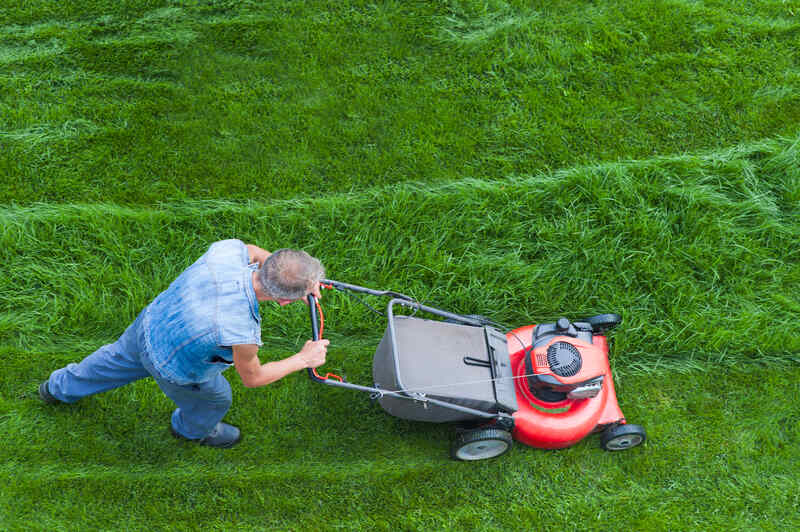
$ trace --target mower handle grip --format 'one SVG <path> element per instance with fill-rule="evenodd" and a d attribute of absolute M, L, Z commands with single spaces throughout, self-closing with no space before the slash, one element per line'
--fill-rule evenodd
<path fill-rule="evenodd" d="M 312 340 L 316 341 L 320 340 L 319 323 L 317 313 L 317 304 L 316 297 L 312 294 L 308 294 L 307 299 L 309 310 L 312 333 Z M 325 382 L 326 379 L 324 379 L 318 376 L 313 368 L 307 368 L 307 373 L 312 380 L 318 382 Z"/>

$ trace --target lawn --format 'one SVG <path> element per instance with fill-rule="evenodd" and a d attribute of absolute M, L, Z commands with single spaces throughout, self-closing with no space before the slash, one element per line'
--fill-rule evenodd
<path fill-rule="evenodd" d="M 65 2 L 7 0 L 0 8 L 0 372 L 0 530 L 709 530 L 797 530 L 800 524 L 800 198 L 800 4 L 792 1 L 459 1 L 313 2 L 149 0 Z M 143 307 L 216 239 L 238 238 L 267 248 L 300 247 L 323 259 L 331 279 L 408 293 L 424 303 L 458 312 L 487 314 L 510 327 L 614 311 L 624 318 L 612 335 L 611 361 L 620 402 L 628 421 L 646 426 L 648 442 L 621 454 L 604 452 L 595 436 L 560 452 L 517 446 L 504 457 L 479 463 L 456 463 L 446 456 L 453 427 L 391 418 L 364 395 L 317 385 L 299 373 L 262 389 L 246 389 L 230 370 L 235 402 L 226 420 L 243 428 L 244 442 L 226 452 L 178 442 L 168 434 L 171 405 L 150 379 L 70 405 L 44 406 L 35 388 L 50 372 L 115 339 Z M 328 291 L 322 300 L 330 346 L 328 368 L 355 382 L 371 385 L 371 358 L 386 324 L 356 301 Z M 281 309 L 262 304 L 264 361 L 295 353 L 310 334 L 306 308 L 298 304 Z"/>
<path fill-rule="evenodd" d="M 0 201 L 17 203 L 50 202 L 157 203 L 166 199 L 273 199 L 334 193 L 406 181 L 434 183 L 472 178 L 491 179 L 579 165 L 725 148 L 738 143 L 795 132 L 800 115 L 800 71 L 798 67 L 797 2 L 781 0 L 740 2 L 675 0 L 589 1 L 412 0 L 376 2 L 311 0 L 303 3 L 205 0 L 65 1 L 5 0 L 0 17 L 0 171 L 11 177 L 0 185 Z"/>

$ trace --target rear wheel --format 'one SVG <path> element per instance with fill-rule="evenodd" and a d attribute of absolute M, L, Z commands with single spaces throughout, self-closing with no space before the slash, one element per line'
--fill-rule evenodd
<path fill-rule="evenodd" d="M 625 450 L 636 446 L 642 443 L 646 440 L 646 434 L 644 429 L 641 425 L 626 424 L 609 427 L 601 434 L 601 444 L 604 449 L 608 451 L 616 451 Z"/>
<path fill-rule="evenodd" d="M 484 428 L 458 432 L 451 447 L 451 457 L 458 460 L 469 461 L 480 460 L 492 458 L 502 455 L 510 449 L 512 445 L 512 437 L 510 432 L 502 429 L 492 428 Z"/>

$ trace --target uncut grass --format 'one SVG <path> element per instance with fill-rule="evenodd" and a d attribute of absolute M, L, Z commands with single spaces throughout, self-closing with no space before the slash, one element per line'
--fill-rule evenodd
<path fill-rule="evenodd" d="M 625 320 L 616 355 L 622 367 L 645 369 L 666 365 L 690 368 L 696 363 L 735 364 L 749 362 L 797 363 L 800 343 L 796 286 L 800 283 L 798 141 L 797 137 L 753 144 L 710 154 L 590 166 L 567 171 L 488 182 L 469 180 L 439 187 L 397 186 L 303 201 L 186 203 L 134 209 L 103 205 L 41 205 L 0 210 L 0 291 L 5 302 L 0 324 L 0 343 L 49 353 L 115 339 L 145 305 L 216 239 L 235 237 L 272 249 L 294 245 L 322 258 L 332 279 L 408 293 L 425 303 L 464 313 L 483 313 L 511 326 L 605 312 L 619 312 Z M 376 342 L 385 327 L 381 319 L 338 294 L 326 294 L 327 335 L 345 345 L 352 339 Z M 307 317 L 301 304 L 284 312 L 263 304 L 265 342 L 293 350 L 307 336 Z"/>
<path fill-rule="evenodd" d="M 444 182 L 469 177 L 488 179 L 580 164 L 709 149 L 780 134 L 795 134 L 800 117 L 800 68 L 796 51 L 799 21 L 791 4 L 777 0 L 746 3 L 673 1 L 538 1 L 358 2 L 181 2 L 168 0 L 59 2 L 17 0 L 0 6 L 0 203 L 103 201 L 130 204 L 153 204 L 166 200 L 225 198 L 267 199 L 312 196 L 404 181 Z"/>

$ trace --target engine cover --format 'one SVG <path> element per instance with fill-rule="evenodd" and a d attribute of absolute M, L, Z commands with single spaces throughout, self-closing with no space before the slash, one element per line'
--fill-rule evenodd
<path fill-rule="evenodd" d="M 576 443 L 594 431 L 599 431 L 613 424 L 625 423 L 625 418 L 618 405 L 608 360 L 608 343 L 605 335 L 597 334 L 588 339 L 579 323 L 532 325 L 513 330 L 507 334 L 510 359 L 516 377 L 515 384 L 519 409 L 514 415 L 514 438 L 521 443 L 541 448 L 554 449 L 567 447 Z M 581 367 L 574 376 L 558 376 L 547 361 L 548 347 L 557 342 L 568 343 L 577 350 L 581 358 Z M 563 401 L 555 401 L 558 396 Z"/>
<path fill-rule="evenodd" d="M 556 375 L 564 377 L 571 377 L 578 373 L 582 365 L 582 359 L 578 349 L 571 344 L 563 341 L 559 341 L 550 345 L 547 350 L 547 361 L 550 368 Z"/>
<path fill-rule="evenodd" d="M 550 326 L 539 326 L 533 333 L 532 344 L 525 354 L 526 381 L 530 392 L 539 400 L 550 403 L 556 403 L 568 399 L 581 399 L 595 397 L 603 386 L 603 366 L 597 363 L 603 358 L 597 347 L 587 340 L 581 330 L 565 320 L 559 322 Z"/>

